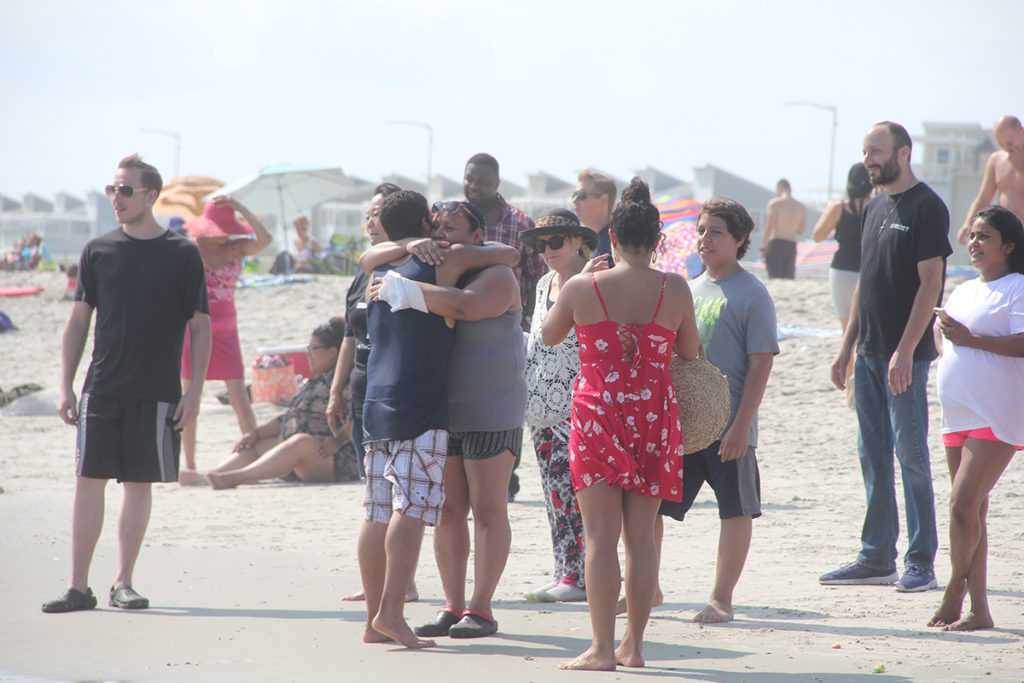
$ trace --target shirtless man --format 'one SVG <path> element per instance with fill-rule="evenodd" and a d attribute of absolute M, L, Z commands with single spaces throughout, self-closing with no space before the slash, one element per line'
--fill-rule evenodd
<path fill-rule="evenodd" d="M 986 165 L 982 182 L 978 194 L 969 209 L 963 226 L 958 230 L 957 239 L 962 244 L 966 244 L 972 223 L 977 212 L 991 204 L 994 194 L 999 191 L 998 204 L 1012 212 L 1024 221 L 1024 127 L 1017 117 L 1007 115 L 1000 118 L 995 124 L 994 135 L 1000 150 L 991 154 Z"/>
<path fill-rule="evenodd" d="M 791 197 L 791 186 L 785 178 L 777 182 L 777 196 L 768 202 L 765 232 L 761 250 L 769 278 L 784 278 L 791 279 L 795 278 L 796 241 L 806 228 L 806 206 Z"/>

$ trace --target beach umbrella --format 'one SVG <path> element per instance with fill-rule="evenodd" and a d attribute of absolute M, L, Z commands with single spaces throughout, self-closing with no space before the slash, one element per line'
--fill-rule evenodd
<path fill-rule="evenodd" d="M 655 204 L 659 211 L 663 225 L 662 230 L 664 237 L 657 251 L 657 260 L 656 267 L 665 272 L 672 272 L 691 278 L 700 272 L 701 266 L 697 252 L 696 220 L 702 207 L 702 203 L 691 199 L 663 197 L 656 200 Z"/>
<path fill-rule="evenodd" d="M 221 180 L 210 177 L 193 175 L 176 177 L 165 184 L 153 208 L 154 214 L 168 218 L 179 216 L 186 220 L 191 220 L 202 214 L 205 203 L 204 197 L 217 192 L 225 184 Z"/>
<path fill-rule="evenodd" d="M 278 163 L 264 168 L 238 181 L 219 189 L 216 194 L 230 195 L 241 202 L 254 213 L 265 216 L 272 215 L 277 217 L 278 239 L 286 245 L 284 230 L 288 217 L 307 211 L 316 205 L 333 199 L 344 200 L 359 194 L 360 186 L 355 180 L 344 173 L 341 168 Z"/>

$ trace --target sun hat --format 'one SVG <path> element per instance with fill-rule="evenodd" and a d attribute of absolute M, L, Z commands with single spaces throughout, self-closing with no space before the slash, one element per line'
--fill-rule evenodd
<path fill-rule="evenodd" d="M 728 380 L 716 366 L 706 360 L 704 350 L 701 344 L 697 360 L 687 361 L 674 354 L 669 367 L 679 409 L 679 421 L 683 439 L 684 452 L 688 454 L 703 450 L 719 439 L 728 422 L 731 407 Z"/>
<path fill-rule="evenodd" d="M 598 236 L 595 231 L 582 225 L 575 213 L 566 209 L 551 209 L 543 213 L 536 221 L 533 229 L 523 231 L 519 234 L 521 242 L 530 248 L 534 248 L 536 238 L 549 235 L 580 235 L 583 239 L 585 244 L 591 249 L 597 248 Z"/>
<path fill-rule="evenodd" d="M 234 208 L 225 203 L 218 203 L 211 201 L 205 207 L 202 215 L 184 224 L 184 228 L 195 237 L 220 237 L 234 235 L 243 235 L 254 234 L 251 227 L 237 220 Z"/>

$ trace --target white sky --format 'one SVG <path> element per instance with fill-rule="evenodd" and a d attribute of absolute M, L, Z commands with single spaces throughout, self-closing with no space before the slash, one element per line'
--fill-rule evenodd
<path fill-rule="evenodd" d="M 1024 114 L 1024 3 L 1017 0 L 805 2 L 638 0 L 616 2 L 411 0 L 199 2 L 0 0 L 0 193 L 16 197 L 28 191 L 47 195 L 62 189 L 77 195 L 107 183 L 120 156 L 137 151 L 172 177 L 175 145 L 170 138 L 139 132 L 146 127 L 174 130 L 182 135 L 181 172 L 216 176 L 229 182 L 276 161 L 335 165 L 370 180 L 393 171 L 420 178 L 426 171 L 426 134 L 423 130 L 386 125 L 392 119 L 424 120 L 434 126 L 433 170 L 458 179 L 469 155 L 484 150 L 498 157 L 504 178 L 523 185 L 526 173 L 542 169 L 569 180 L 581 167 L 594 166 L 623 177 L 649 164 L 688 180 L 693 166 L 712 163 L 770 187 L 782 175 L 791 179 L 797 197 L 826 187 L 831 120 L 825 111 L 784 106 L 791 99 L 836 104 L 839 118 L 835 170 L 836 186 L 842 188 L 848 166 L 859 159 L 862 134 L 877 119 L 894 119 L 918 135 L 923 121 L 978 122 L 988 127 L 1002 113 Z"/>

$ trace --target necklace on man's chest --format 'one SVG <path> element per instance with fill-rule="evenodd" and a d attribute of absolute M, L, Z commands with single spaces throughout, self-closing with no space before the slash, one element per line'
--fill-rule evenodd
<path fill-rule="evenodd" d="M 894 222 L 893 218 L 897 211 L 899 205 L 906 194 L 906 192 L 900 194 L 899 198 L 898 198 L 890 209 L 879 227 L 879 232 L 883 231 L 887 228 L 891 228 Z M 892 195 L 889 195 L 890 201 L 892 200 Z M 898 218 L 897 214 L 896 218 Z"/>

